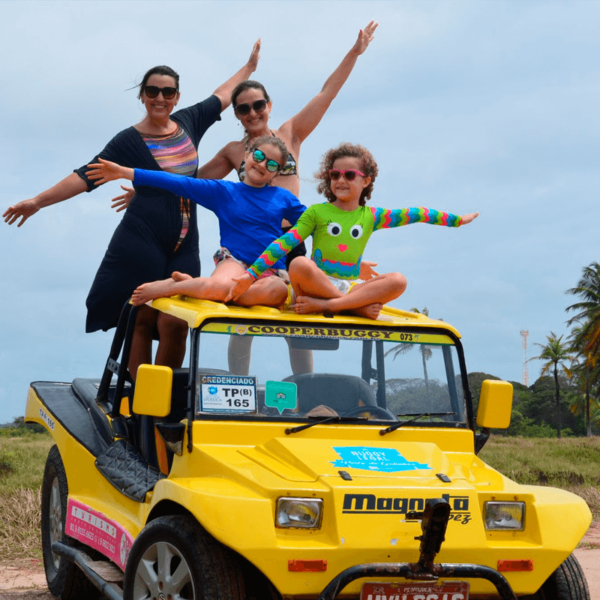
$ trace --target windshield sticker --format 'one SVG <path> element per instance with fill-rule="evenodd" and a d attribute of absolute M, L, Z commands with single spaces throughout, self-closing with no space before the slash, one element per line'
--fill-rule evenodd
<path fill-rule="evenodd" d="M 333 450 L 340 456 L 339 460 L 331 461 L 334 467 L 340 467 L 382 472 L 401 472 L 432 468 L 425 463 L 406 460 L 397 450 L 388 448 L 366 447 L 334 447 Z"/>
<path fill-rule="evenodd" d="M 228 334 L 270 336 L 305 337 L 368 340 L 381 340 L 394 342 L 415 343 L 438 345 L 453 345 L 451 338 L 442 334 L 407 332 L 384 330 L 371 330 L 355 328 L 341 328 L 302 326 L 264 325 L 249 325 L 217 323 L 213 322 L 208 324 L 203 328 L 203 332 L 207 332 Z"/>
<path fill-rule="evenodd" d="M 265 400 L 265 405 L 268 407 L 273 407 L 277 409 L 280 414 L 286 409 L 295 409 L 297 406 L 297 386 L 294 382 L 271 381 L 266 381 Z"/>
<path fill-rule="evenodd" d="M 250 377 L 216 375 L 202 375 L 200 379 L 200 412 L 239 413 L 253 413 L 257 411 L 256 400 L 256 377 Z"/>
<path fill-rule="evenodd" d="M 103 514 L 76 500 L 69 499 L 68 503 L 65 533 L 74 538 L 97 550 L 109 558 L 124 570 L 126 566 L 128 555 L 134 540 L 129 532 L 118 523 L 108 518 Z"/>

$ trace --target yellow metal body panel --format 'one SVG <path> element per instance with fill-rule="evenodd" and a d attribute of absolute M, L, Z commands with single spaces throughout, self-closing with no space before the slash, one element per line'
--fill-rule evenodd
<path fill-rule="evenodd" d="M 219 303 L 180 296 L 175 296 L 171 298 L 162 298 L 152 301 L 151 305 L 158 310 L 186 321 L 190 328 L 198 328 L 206 319 L 217 318 L 275 320 L 284 324 L 291 321 L 302 322 L 334 328 L 342 324 L 355 326 L 362 325 L 385 327 L 421 327 L 431 329 L 436 327 L 450 331 L 456 336 L 460 338 L 458 331 L 448 323 L 432 319 L 422 314 L 404 311 L 386 306 L 382 310 L 377 323 L 369 319 L 345 315 L 335 315 L 328 317 L 318 314 L 300 315 L 291 310 L 281 311 L 277 309 L 260 306 L 256 306 L 249 308 L 226 305 Z"/>
<path fill-rule="evenodd" d="M 121 524 L 135 539 L 154 512 L 172 502 L 188 510 L 211 535 L 252 562 L 286 598 L 315 598 L 336 574 L 353 565 L 376 562 L 415 562 L 418 558 L 420 524 L 406 521 L 406 510 L 422 510 L 426 498 L 447 497 L 452 511 L 445 542 L 435 562 L 482 564 L 496 569 L 498 560 L 533 560 L 533 572 L 505 574 L 517 595 L 532 594 L 571 553 L 589 526 L 592 516 L 583 499 L 558 489 L 518 485 L 488 466 L 474 454 L 474 433 L 469 429 L 405 426 L 383 437 L 379 433 L 382 425 L 354 424 L 318 425 L 290 436 L 284 433 L 290 423 L 211 419 L 192 422 L 193 451 L 175 457 L 168 478 L 160 480 L 142 503 L 131 501 L 112 486 L 95 468 L 93 456 L 57 421 L 32 388 L 28 398 L 26 420 L 43 424 L 51 433 L 63 458 L 69 484 L 69 495 Z M 152 302 L 160 310 L 185 319 L 191 327 L 199 327 L 205 319 L 229 317 L 301 322 L 332 328 L 342 325 L 374 328 L 374 322 L 356 317 L 301 317 L 293 313 L 258 307 L 247 309 L 176 297 Z M 350 482 L 340 477 L 336 450 L 344 447 L 393 448 L 408 460 L 424 468 L 390 473 L 349 468 Z M 278 497 L 311 497 L 323 499 L 323 526 L 317 530 L 275 528 L 275 508 Z M 526 502 L 526 524 L 523 532 L 486 532 L 483 525 L 483 504 L 489 500 Z M 422 328 L 443 329 L 459 335 L 450 325 L 419 315 L 386 308 L 377 326 Z M 297 559 L 327 559 L 326 572 L 289 572 L 287 561 Z M 472 579 L 471 594 L 494 594 L 494 588 L 484 580 Z M 343 595 L 357 594 L 364 580 L 358 580 L 346 588 Z M 439 473 L 449 476 L 449 484 L 440 480 Z"/>

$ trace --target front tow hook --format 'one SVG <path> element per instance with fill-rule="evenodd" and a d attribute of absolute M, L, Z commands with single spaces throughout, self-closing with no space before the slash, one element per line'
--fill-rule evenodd
<path fill-rule="evenodd" d="M 424 512 L 410 512 L 406 514 L 407 520 L 421 519 L 422 535 L 414 539 L 420 540 L 420 557 L 418 563 L 375 563 L 359 565 L 348 568 L 333 579 L 322 592 L 317 600 L 334 600 L 337 596 L 348 584 L 357 579 L 369 577 L 402 577 L 408 580 L 435 581 L 441 577 L 464 578 L 479 578 L 488 580 L 495 586 L 502 600 L 518 600 L 507 580 L 501 573 L 487 566 L 472 564 L 433 563 L 435 558 L 444 540 L 451 509 L 447 501 L 440 499 L 427 499 Z"/>

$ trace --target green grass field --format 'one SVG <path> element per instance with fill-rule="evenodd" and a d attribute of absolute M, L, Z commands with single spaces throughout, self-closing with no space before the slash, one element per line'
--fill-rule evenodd
<path fill-rule="evenodd" d="M 50 435 L 28 433 L 11 437 L 11 433 L 18 434 L 23 432 L 9 429 L 3 429 L 0 438 L 0 555 L 4 561 L 25 558 L 41 558 L 40 523 L 40 491 L 46 459 L 53 442 Z"/>
<path fill-rule="evenodd" d="M 531 438 L 509 438 L 493 436 L 479 456 L 491 466 L 519 483 L 549 485 L 569 490 L 583 497 L 589 504 L 595 520 L 600 520 L 600 438 L 567 438 L 562 440 Z M 41 557 L 40 534 L 40 491 L 46 457 L 53 442 L 49 434 L 37 434 L 11 435 L 11 430 L 0 430 L 0 555 L 5 560 Z"/>

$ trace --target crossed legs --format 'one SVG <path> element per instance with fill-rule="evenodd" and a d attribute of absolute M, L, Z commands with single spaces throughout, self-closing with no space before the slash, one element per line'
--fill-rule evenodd
<path fill-rule="evenodd" d="M 324 272 L 320 270 L 313 261 L 305 257 L 299 257 L 291 263 L 289 272 L 291 281 L 296 297 L 295 312 L 300 313 L 329 312 L 334 313 L 345 311 L 372 319 L 377 319 L 383 305 L 397 298 L 405 291 L 407 283 L 405 277 L 399 273 L 391 273 L 380 275 L 352 287 L 348 294 L 344 294 L 337 289 Z"/>

